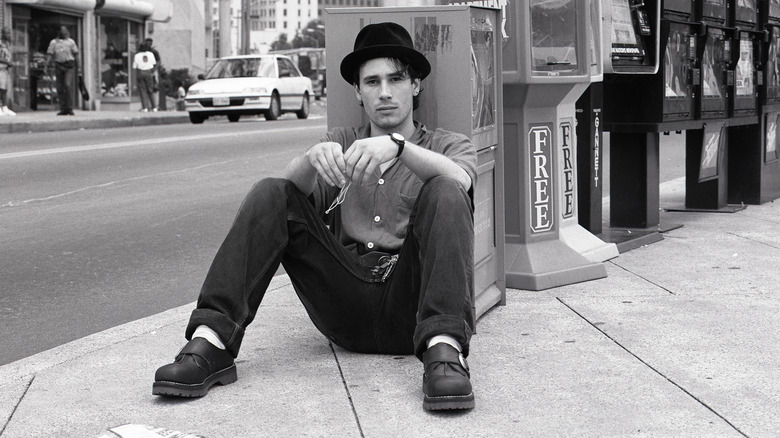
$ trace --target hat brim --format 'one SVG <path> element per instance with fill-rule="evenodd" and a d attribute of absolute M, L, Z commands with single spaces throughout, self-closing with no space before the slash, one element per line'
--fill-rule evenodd
<path fill-rule="evenodd" d="M 363 63 L 371 59 L 380 58 L 392 58 L 405 59 L 409 62 L 411 67 L 420 75 L 420 80 L 428 76 L 431 70 L 430 64 L 424 55 L 417 51 L 404 46 L 396 45 L 377 45 L 357 50 L 345 56 L 341 63 L 340 70 L 342 77 L 350 84 L 354 84 L 354 74 L 360 67 Z"/>

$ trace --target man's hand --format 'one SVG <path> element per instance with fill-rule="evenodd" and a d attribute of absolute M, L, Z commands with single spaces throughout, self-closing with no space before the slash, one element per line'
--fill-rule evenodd
<path fill-rule="evenodd" d="M 308 150 L 305 154 L 311 164 L 323 178 L 327 183 L 333 186 L 343 187 L 347 181 L 346 166 L 345 157 L 340 144 L 333 142 L 323 142 L 315 145 Z"/>
<path fill-rule="evenodd" d="M 344 157 L 346 161 L 346 167 L 345 174 L 352 181 L 361 185 L 367 184 L 371 182 L 375 171 L 380 165 L 393 159 L 397 155 L 399 146 L 387 135 L 356 140 L 347 151 Z"/>

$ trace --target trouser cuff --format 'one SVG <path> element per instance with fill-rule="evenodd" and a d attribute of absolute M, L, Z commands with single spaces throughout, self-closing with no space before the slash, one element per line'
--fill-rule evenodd
<path fill-rule="evenodd" d="M 221 313 L 210 309 L 195 309 L 192 313 L 189 322 L 185 331 L 185 337 L 188 341 L 192 339 L 192 336 L 199 325 L 206 325 L 218 334 L 221 340 L 225 345 L 228 352 L 236 359 L 244 334 L 244 329 L 235 324 Z"/>
<path fill-rule="evenodd" d="M 427 348 L 427 342 L 432 336 L 445 334 L 451 336 L 461 344 L 463 357 L 467 357 L 469 353 L 469 344 L 472 334 L 472 330 L 463 318 L 450 315 L 437 315 L 420 322 L 416 327 L 413 340 L 415 348 L 415 354 L 422 362 L 422 356 Z"/>

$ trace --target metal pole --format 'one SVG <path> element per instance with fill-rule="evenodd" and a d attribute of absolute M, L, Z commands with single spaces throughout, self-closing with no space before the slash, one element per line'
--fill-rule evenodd
<path fill-rule="evenodd" d="M 231 35 L 231 0 L 219 0 L 219 57 L 228 56 L 232 54 Z"/>
<path fill-rule="evenodd" d="M 250 0 L 242 0 L 241 15 L 241 53 L 245 55 L 250 53 L 249 40 L 249 28 L 250 6 Z"/>

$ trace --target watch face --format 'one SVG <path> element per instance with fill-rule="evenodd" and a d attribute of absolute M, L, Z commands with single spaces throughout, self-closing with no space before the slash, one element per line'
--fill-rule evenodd
<path fill-rule="evenodd" d="M 397 142 L 404 142 L 405 140 L 403 136 L 397 133 L 394 133 L 390 135 L 392 139 Z"/>

